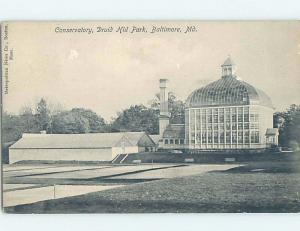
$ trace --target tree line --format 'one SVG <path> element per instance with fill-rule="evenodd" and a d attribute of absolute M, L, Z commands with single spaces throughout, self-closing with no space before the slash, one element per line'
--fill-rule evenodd
<path fill-rule="evenodd" d="M 112 132 L 135 131 L 144 131 L 150 134 L 158 134 L 159 128 L 159 95 L 156 95 L 154 99 L 149 102 L 150 106 L 141 105 L 133 105 L 126 109 L 116 114 L 118 115 L 109 122 L 103 120 L 105 119 L 90 109 L 80 108 L 74 108 L 70 110 L 58 109 L 60 110 L 51 110 L 45 99 L 41 99 L 34 108 L 26 107 L 23 108 L 17 116 L 6 112 L 3 113 L 2 118 L 3 143 L 8 143 L 16 141 L 21 137 L 23 133 L 38 133 L 41 131 L 45 131 L 50 134 L 69 134 L 92 133 Z M 177 100 L 175 95 L 171 93 L 169 96 L 169 101 L 172 123 L 179 123 L 184 122 L 184 104 L 181 100 Z"/>

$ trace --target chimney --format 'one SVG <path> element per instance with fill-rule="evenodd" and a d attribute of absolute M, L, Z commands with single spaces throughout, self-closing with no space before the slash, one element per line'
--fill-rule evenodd
<path fill-rule="evenodd" d="M 168 79 L 161 79 L 159 80 L 160 86 L 159 84 L 160 90 L 160 108 L 159 127 L 159 134 L 161 139 L 163 135 L 163 133 L 168 125 L 169 125 L 169 122 L 170 114 L 168 110 L 168 94 L 166 91 Z"/>

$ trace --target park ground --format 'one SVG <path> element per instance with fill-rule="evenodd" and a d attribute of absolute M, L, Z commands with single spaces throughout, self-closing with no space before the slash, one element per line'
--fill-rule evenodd
<path fill-rule="evenodd" d="M 3 169 L 4 192 L 3 197 L 4 211 L 8 213 L 159 213 L 166 213 L 227 212 L 300 212 L 300 161 L 277 160 L 275 161 L 266 161 L 225 164 L 151 164 L 129 165 L 41 165 L 6 165 Z"/>

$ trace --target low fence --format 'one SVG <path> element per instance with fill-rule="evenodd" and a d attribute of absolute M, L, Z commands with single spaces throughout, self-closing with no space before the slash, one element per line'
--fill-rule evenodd
<path fill-rule="evenodd" d="M 123 163 L 130 164 L 138 162 L 143 163 L 215 163 L 238 162 L 265 161 L 292 161 L 290 160 L 300 161 L 300 153 L 284 153 L 278 152 L 274 153 L 266 151 L 258 153 L 248 152 L 232 153 L 228 152 L 224 153 L 216 152 L 207 152 L 195 154 L 185 153 L 179 153 L 157 152 L 149 152 L 130 154 L 128 156 Z"/>

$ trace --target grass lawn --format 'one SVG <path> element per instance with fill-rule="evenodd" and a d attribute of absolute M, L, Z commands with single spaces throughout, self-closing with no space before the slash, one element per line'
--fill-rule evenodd
<path fill-rule="evenodd" d="M 182 213 L 209 212 L 300 212 L 300 179 L 299 162 L 282 162 L 267 162 L 249 163 L 248 165 L 225 171 L 212 172 L 201 175 L 197 175 L 177 178 L 153 181 L 145 183 L 134 184 L 119 188 L 72 197 L 46 201 L 6 208 L 5 211 L 11 213 L 133 213 L 182 212 Z"/>

